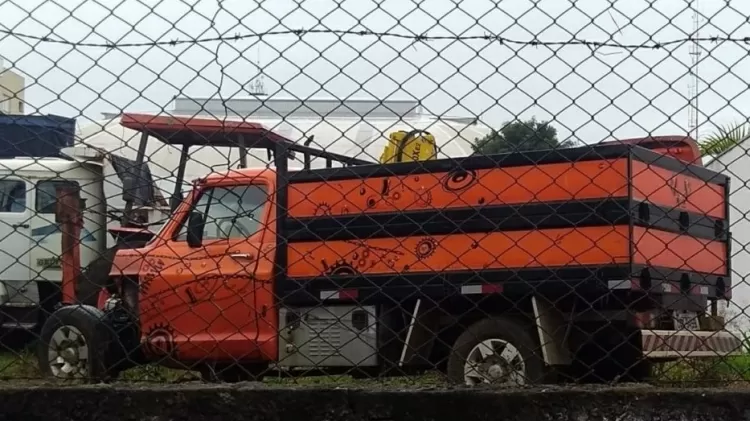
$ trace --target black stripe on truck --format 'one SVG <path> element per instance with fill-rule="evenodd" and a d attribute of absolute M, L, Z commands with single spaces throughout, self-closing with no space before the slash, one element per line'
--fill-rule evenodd
<path fill-rule="evenodd" d="M 623 264 L 619 265 L 520 268 L 452 271 L 439 272 L 336 275 L 323 275 L 316 277 L 290 277 L 277 285 L 277 297 L 287 303 L 307 304 L 320 301 L 320 291 L 345 290 L 355 289 L 358 293 L 356 301 L 362 303 L 372 300 L 427 296 L 437 299 L 460 296 L 461 286 L 491 282 L 503 285 L 503 295 L 510 297 L 527 297 L 530 292 L 557 297 L 574 292 L 578 295 L 591 295 L 600 300 L 603 294 L 617 292 L 609 287 L 609 281 L 635 280 L 639 283 L 638 291 L 655 296 L 666 294 L 660 285 L 666 282 L 676 283 L 684 288 L 682 294 L 687 294 L 690 287 L 697 285 L 709 286 L 709 297 L 718 296 L 726 281 L 724 276 L 681 271 L 674 269 Z"/>
<path fill-rule="evenodd" d="M 651 228 L 712 240 L 726 241 L 728 229 L 723 221 L 708 216 L 676 209 L 670 209 L 643 202 L 632 201 L 626 198 L 567 202 L 551 202 L 516 205 L 500 205 L 398 212 L 364 213 L 352 215 L 321 216 L 298 218 L 287 216 L 284 226 L 284 237 L 290 242 L 327 241 L 458 234 L 543 229 L 625 225 L 632 223 L 636 226 Z"/>

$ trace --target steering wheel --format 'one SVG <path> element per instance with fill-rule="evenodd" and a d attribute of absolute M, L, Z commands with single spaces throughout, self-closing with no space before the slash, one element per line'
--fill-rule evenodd
<path fill-rule="evenodd" d="M 248 238 L 251 234 L 250 230 L 237 219 L 232 217 L 230 218 L 223 218 L 217 223 L 217 227 L 220 232 L 230 234 L 233 228 L 238 229 L 241 235 Z M 223 226 L 228 223 L 230 225 L 228 230 L 224 230 Z"/>

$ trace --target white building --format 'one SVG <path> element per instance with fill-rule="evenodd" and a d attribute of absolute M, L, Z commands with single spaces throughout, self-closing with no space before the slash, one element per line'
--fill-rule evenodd
<path fill-rule="evenodd" d="M 425 114 L 416 100 L 338 99 L 314 98 L 298 99 L 257 97 L 223 101 L 217 98 L 176 98 L 174 110 L 162 114 L 176 116 L 195 116 L 256 122 L 293 141 L 301 143 L 314 135 L 311 146 L 376 162 L 385 147 L 389 133 L 400 130 L 423 129 L 433 134 L 440 149 L 439 158 L 467 156 L 472 153 L 471 142 L 490 133 L 490 128 L 477 123 L 476 119 L 440 117 Z M 78 143 L 99 147 L 134 160 L 140 142 L 140 133 L 121 127 L 117 115 L 106 115 L 104 120 L 81 127 L 77 135 Z M 238 166 L 239 150 L 222 148 L 191 149 L 191 159 L 187 166 L 185 179 L 189 180 L 203 176 L 210 172 Z M 148 161 L 152 173 L 167 197 L 171 194 L 170 179 L 179 164 L 179 151 L 152 138 L 147 146 Z M 265 151 L 250 150 L 247 164 L 252 167 L 267 166 L 269 161 Z"/>
<path fill-rule="evenodd" d="M 750 138 L 717 156 L 704 159 L 704 165 L 711 170 L 730 176 L 730 230 L 732 237 L 731 247 L 732 251 L 731 267 L 732 291 L 732 301 L 729 308 L 729 312 L 744 329 L 750 327 L 750 184 Z"/>
<path fill-rule="evenodd" d="M 21 75 L 11 69 L 4 68 L 0 61 L 0 113 L 7 114 L 24 114 L 25 82 L 25 78 Z"/>

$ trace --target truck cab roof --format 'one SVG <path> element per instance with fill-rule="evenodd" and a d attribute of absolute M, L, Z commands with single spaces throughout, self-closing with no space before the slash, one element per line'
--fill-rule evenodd
<path fill-rule="evenodd" d="M 72 172 L 80 172 L 74 177 L 81 178 L 86 174 L 90 174 L 91 179 L 97 175 L 90 171 L 86 171 L 79 162 L 62 158 L 45 158 L 21 157 L 19 158 L 12 158 L 0 159 L 0 172 L 6 172 L 20 175 L 24 173 L 28 175 L 40 174 L 54 174 L 59 177 L 65 178 L 67 176 L 72 176 Z"/>
<path fill-rule="evenodd" d="M 255 168 L 233 169 L 214 172 L 204 177 L 197 179 L 196 181 L 212 184 L 230 180 L 239 184 L 243 184 L 250 183 L 254 180 L 262 179 L 263 180 L 275 180 L 276 174 L 275 168 L 269 167 L 262 167 L 260 168 Z"/>

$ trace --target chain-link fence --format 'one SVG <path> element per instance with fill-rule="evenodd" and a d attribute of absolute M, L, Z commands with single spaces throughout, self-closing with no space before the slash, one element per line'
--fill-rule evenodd
<path fill-rule="evenodd" d="M 748 258 L 747 173 L 748 58 L 750 3 L 723 1 L 403 1 L 331 0 L 252 2 L 223 0 L 21 1 L 0 1 L 0 112 L 0 377 L 154 381 L 246 381 L 303 383 L 496 384 L 635 382 L 732 385 L 750 381 Z"/>

